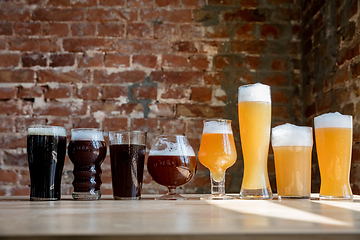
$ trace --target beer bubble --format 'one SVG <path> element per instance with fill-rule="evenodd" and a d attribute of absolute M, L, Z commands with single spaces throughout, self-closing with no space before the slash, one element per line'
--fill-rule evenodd
<path fill-rule="evenodd" d="M 270 86 L 259 83 L 255 83 L 257 84 L 244 85 L 239 87 L 238 92 L 238 102 L 241 102 L 258 101 L 271 103 L 270 88 Z"/>
<path fill-rule="evenodd" d="M 172 142 L 165 139 L 159 139 L 159 140 L 151 149 L 149 155 L 152 156 L 158 155 L 167 156 L 195 156 L 195 154 L 192 148 L 188 143 L 185 137 L 184 139 L 182 135 L 177 137 L 177 142 Z"/>
<path fill-rule="evenodd" d="M 28 135 L 39 135 L 56 136 L 61 136 L 66 137 L 66 130 L 64 127 L 54 126 L 42 126 L 38 125 L 40 126 L 30 126 L 28 129 Z"/>
<path fill-rule="evenodd" d="M 72 141 L 77 140 L 91 140 L 100 141 L 104 141 L 103 131 L 99 129 L 72 129 L 71 134 L 71 139 Z"/>
<path fill-rule="evenodd" d="M 312 129 L 311 127 L 302 127 L 287 123 L 286 124 L 280 125 L 276 127 L 272 128 L 272 147 L 287 146 L 310 146 L 310 148 L 313 144 Z"/>
<path fill-rule="evenodd" d="M 318 128 L 352 128 L 353 124 L 353 120 L 351 115 L 343 115 L 338 112 L 334 112 L 336 113 L 331 113 L 323 114 L 314 118 L 314 123 L 315 129 Z"/>

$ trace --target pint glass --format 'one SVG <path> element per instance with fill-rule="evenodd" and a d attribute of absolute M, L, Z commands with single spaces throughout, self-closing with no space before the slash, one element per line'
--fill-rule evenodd
<path fill-rule="evenodd" d="M 138 131 L 131 131 L 115 132 L 109 132 L 110 152 L 113 195 L 114 199 L 134 200 L 141 198 L 141 193 L 143 178 L 144 161 L 146 149 L 146 132 Z"/>
<path fill-rule="evenodd" d="M 275 162 L 276 178 L 278 197 L 280 201 L 283 198 L 297 198 L 302 199 L 310 198 L 311 190 L 311 155 L 313 142 L 312 131 L 312 127 L 301 127 L 290 124 L 283 124 L 272 129 L 272 145 L 274 153 Z"/>
<path fill-rule="evenodd" d="M 66 129 L 62 127 L 48 126 L 32 126 L 28 128 L 27 143 L 27 151 L 30 175 L 31 187 L 30 200 L 59 200 L 61 195 L 60 189 L 61 185 L 61 180 L 65 157 L 66 151 Z"/>
<path fill-rule="evenodd" d="M 100 199 L 101 195 L 100 187 L 102 183 L 101 180 L 101 175 L 102 171 L 100 167 L 101 163 L 103 162 L 106 155 L 106 146 L 103 135 L 103 130 L 97 129 L 88 129 L 80 128 L 71 130 L 71 140 L 68 147 L 68 153 L 70 160 L 74 163 L 74 168 L 73 172 L 74 176 L 73 184 L 74 188 L 72 195 L 75 200 L 96 200 Z"/>
<path fill-rule="evenodd" d="M 319 166 L 321 179 L 320 194 L 320 199 L 352 199 L 353 197 L 349 181 L 352 146 L 352 116 L 348 115 L 342 115 L 337 112 L 335 113 L 322 114 L 314 119 L 315 131 L 315 136 L 317 152 Z"/>
<path fill-rule="evenodd" d="M 270 87 L 259 83 L 256 84 L 246 85 L 239 87 L 238 94 L 238 107 L 240 134 L 244 161 L 244 174 L 240 194 L 240 198 L 245 199 L 272 199 L 272 193 L 268 177 L 267 164 L 270 137 L 271 115 L 271 104 Z"/>

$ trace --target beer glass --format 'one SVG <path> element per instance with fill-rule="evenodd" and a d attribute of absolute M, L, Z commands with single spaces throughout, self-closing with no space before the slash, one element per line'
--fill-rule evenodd
<path fill-rule="evenodd" d="M 315 131 L 315 138 L 321 179 L 320 194 L 320 199 L 352 199 L 353 197 L 349 181 L 352 147 L 352 129 L 353 125 L 352 120 L 352 116 L 348 115 L 342 115 L 337 112 L 335 113 L 322 114 L 314 119 Z"/>
<path fill-rule="evenodd" d="M 31 187 L 30 194 L 30 201 L 43 200 L 59 200 L 61 196 L 61 180 L 64 163 L 66 152 L 66 129 L 62 127 L 50 126 L 31 126 L 28 128 L 27 143 L 27 151 L 29 167 Z"/>
<path fill-rule="evenodd" d="M 312 131 L 312 127 L 301 127 L 290 124 L 287 123 L 276 127 L 272 129 L 272 146 L 274 154 L 275 162 L 276 179 L 278 196 L 279 200 L 283 198 L 294 198 L 305 199 L 310 198 L 311 190 L 311 155 L 313 143 Z"/>
<path fill-rule="evenodd" d="M 117 132 L 113 131 L 109 132 L 110 152 L 112 178 L 113 194 L 114 199 L 122 199 L 127 200 L 140 199 L 143 179 L 144 162 L 146 149 L 146 132 L 138 131 L 129 131 Z"/>
<path fill-rule="evenodd" d="M 218 119 L 214 120 L 205 120 L 199 152 L 199 161 L 210 170 L 211 186 L 211 197 L 204 199 L 215 200 L 221 200 L 234 199 L 234 197 L 225 195 L 225 171 L 235 163 L 237 158 L 237 155 L 231 125 L 231 120 L 223 119 Z"/>
<path fill-rule="evenodd" d="M 103 135 L 103 130 L 97 129 L 92 129 L 80 128 L 71 130 L 71 140 L 68 147 L 68 154 L 70 159 L 74 165 L 74 171 L 73 169 L 74 178 L 73 182 L 74 190 L 71 196 L 76 200 L 96 200 L 100 199 L 101 195 L 100 187 L 102 183 L 101 180 L 101 175 L 102 171 L 100 167 L 101 164 L 104 160 L 107 150 Z"/>
<path fill-rule="evenodd" d="M 245 199 L 272 199 L 272 193 L 269 181 L 267 167 L 267 161 L 270 137 L 271 115 L 271 104 L 270 87 L 259 83 L 256 84 L 240 86 L 238 92 L 238 107 L 240 134 L 244 161 L 244 172 L 241 190 L 240 193 L 240 198 Z"/>
<path fill-rule="evenodd" d="M 196 171 L 196 157 L 194 152 L 186 137 L 181 135 L 164 135 L 156 137 L 155 141 L 150 150 L 147 166 L 149 173 L 154 181 L 161 185 L 168 187 L 168 193 L 156 199 L 161 200 L 182 200 L 186 198 L 176 193 L 176 187 L 186 184 L 192 179 Z"/>

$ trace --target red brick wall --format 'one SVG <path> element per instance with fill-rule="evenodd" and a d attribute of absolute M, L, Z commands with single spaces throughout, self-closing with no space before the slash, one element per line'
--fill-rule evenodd
<path fill-rule="evenodd" d="M 305 123 L 313 127 L 313 118 L 318 115 L 324 113 L 337 111 L 343 114 L 352 115 L 354 120 L 353 131 L 353 148 L 350 180 L 353 192 L 360 195 L 360 79 L 360 2 L 357 0 L 339 0 L 335 1 L 315 0 L 302 2 L 303 18 L 303 67 L 304 105 Z M 314 154 L 313 181 L 313 191 L 319 191 L 320 181 L 319 170 L 317 166 L 316 154 Z"/>
<path fill-rule="evenodd" d="M 148 147 L 157 134 L 186 134 L 197 153 L 202 131 L 202 120 L 210 118 L 228 118 L 232 120 L 238 153 L 238 161 L 227 173 L 227 192 L 239 192 L 242 178 L 243 165 L 239 137 L 237 114 L 237 89 L 240 85 L 257 82 L 272 85 L 273 125 L 288 122 L 303 124 L 301 61 L 301 5 L 295 0 L 96 0 L 1 0 L 0 5 L 0 195 L 29 195 L 29 174 L 27 168 L 26 143 L 26 128 L 32 124 L 62 125 L 69 129 L 79 127 L 94 127 L 108 130 L 134 129 L 148 131 Z M 198 171 L 193 181 L 182 188 L 182 192 L 210 192 L 209 171 L 199 164 Z M 102 166 L 103 193 L 112 194 L 109 157 Z M 64 169 L 62 194 L 71 194 L 72 165 L 68 158 Z M 144 174 L 144 193 L 164 192 L 164 188 L 151 181 L 150 175 Z M 269 171 L 272 185 L 275 191 L 275 180 L 273 158 L 270 154 Z"/>

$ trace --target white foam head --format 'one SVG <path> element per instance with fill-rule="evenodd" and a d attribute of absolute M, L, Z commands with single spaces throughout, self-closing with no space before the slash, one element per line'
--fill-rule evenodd
<path fill-rule="evenodd" d="M 222 120 L 208 120 L 204 121 L 204 124 L 203 133 L 213 133 L 228 134 L 232 134 L 232 130 L 230 122 L 230 120 L 220 119 Z"/>
<path fill-rule="evenodd" d="M 313 144 L 312 129 L 311 127 L 302 127 L 287 123 L 282 125 L 272 128 L 272 147 L 287 146 L 310 146 L 310 148 Z"/>
<path fill-rule="evenodd" d="M 353 120 L 351 115 L 343 115 L 338 112 L 334 112 L 336 113 L 331 113 L 323 114 L 314 118 L 314 123 L 315 129 L 318 128 L 352 128 L 353 126 Z"/>
<path fill-rule="evenodd" d="M 76 140 L 91 140 L 100 141 L 104 141 L 103 131 L 99 129 L 87 129 L 83 128 L 85 129 L 72 129 L 71 132 L 71 140 L 75 141 Z"/>
<path fill-rule="evenodd" d="M 238 102 L 241 102 L 258 101 L 271 103 L 270 86 L 259 83 L 255 83 L 257 84 L 244 85 L 239 87 L 238 92 Z"/>
<path fill-rule="evenodd" d="M 56 136 L 62 136 L 66 137 L 66 129 L 63 127 L 55 126 L 51 126 L 40 125 L 36 126 L 30 126 L 28 129 L 28 135 L 39 135 Z"/>
<path fill-rule="evenodd" d="M 164 139 L 160 138 L 163 136 L 159 136 L 156 143 L 150 150 L 149 156 L 159 156 L 157 155 L 166 156 L 195 156 L 194 150 L 192 148 L 185 137 L 181 135 L 178 135 L 174 137 L 176 137 L 176 141 L 171 141 Z"/>

